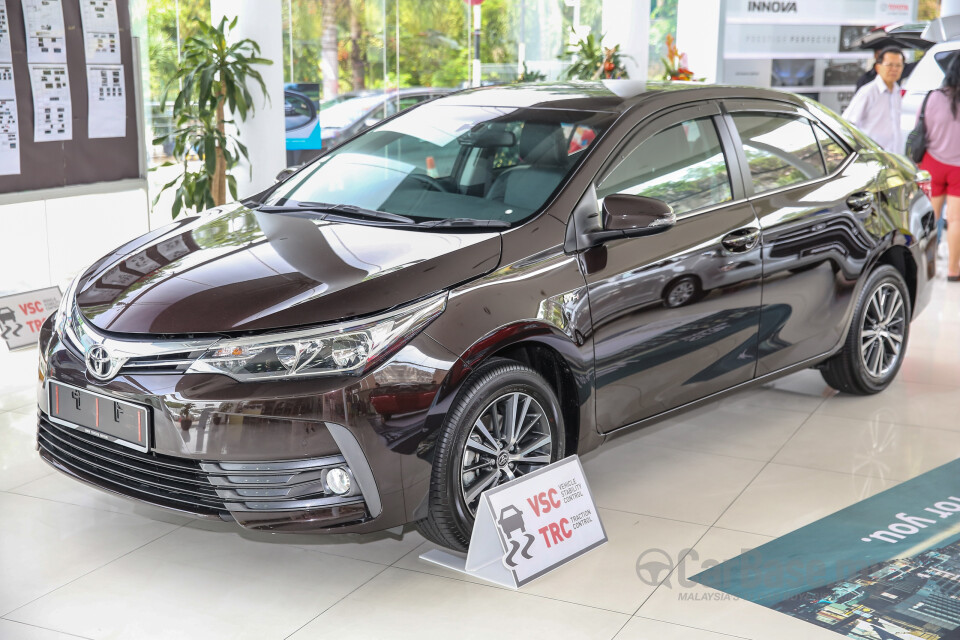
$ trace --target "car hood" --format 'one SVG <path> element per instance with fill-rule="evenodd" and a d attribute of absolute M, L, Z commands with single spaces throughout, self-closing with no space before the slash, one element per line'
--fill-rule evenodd
<path fill-rule="evenodd" d="M 131 243 L 99 263 L 78 282 L 77 305 L 84 316 L 100 330 L 128 334 L 196 334 L 266 330 L 327 323 L 380 312 L 487 273 L 499 264 L 501 243 L 498 233 L 438 233 L 270 214 L 242 207 L 222 213 L 205 215 L 160 235 L 148 234 L 141 243 Z"/>

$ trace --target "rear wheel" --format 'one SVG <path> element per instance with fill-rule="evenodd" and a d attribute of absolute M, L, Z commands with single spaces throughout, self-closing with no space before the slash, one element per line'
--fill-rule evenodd
<path fill-rule="evenodd" d="M 868 395 L 881 391 L 891 383 L 901 366 L 909 335 L 909 323 L 911 315 L 909 294 L 904 279 L 898 270 L 888 265 L 881 265 L 870 274 L 858 301 L 853 320 L 843 348 L 839 353 L 821 366 L 821 373 L 826 383 L 842 392 L 859 395 Z"/>
<path fill-rule="evenodd" d="M 525 366 L 509 360 L 495 359 L 478 369 L 466 382 L 438 438 L 431 482 L 428 516 L 416 523 L 423 535 L 435 543 L 458 550 L 467 550 L 477 509 L 483 492 L 524 475 L 562 458 L 564 454 L 564 431 L 559 402 L 551 387 L 539 374 Z"/>

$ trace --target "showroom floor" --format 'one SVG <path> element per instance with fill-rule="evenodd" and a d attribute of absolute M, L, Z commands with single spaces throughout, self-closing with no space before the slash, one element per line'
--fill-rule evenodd
<path fill-rule="evenodd" d="M 802 372 L 624 437 L 584 458 L 585 471 L 609 537 L 608 544 L 515 593 L 462 577 L 417 559 L 430 546 L 414 531 L 357 538 L 250 534 L 228 524 L 194 521 L 103 494 L 53 473 L 34 452 L 34 388 L 36 351 L 0 353 L 0 639 L 67 638 L 449 638 L 496 637 L 717 640 L 725 637 L 829 639 L 840 636 L 762 607 L 689 582 L 688 576 L 960 456 L 960 284 L 947 284 L 941 271 L 932 304 L 913 324 L 906 361 L 895 383 L 882 395 L 865 398 L 839 396 L 813 371 Z M 656 562 L 677 568 L 658 572 Z"/>

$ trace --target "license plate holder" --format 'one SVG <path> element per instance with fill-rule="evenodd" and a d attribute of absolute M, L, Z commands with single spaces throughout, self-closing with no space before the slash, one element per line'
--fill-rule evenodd
<path fill-rule="evenodd" d="M 150 412 L 148 407 L 129 402 L 55 381 L 50 379 L 48 387 L 50 416 L 56 422 L 92 435 L 141 452 L 148 452 L 150 447 Z"/>

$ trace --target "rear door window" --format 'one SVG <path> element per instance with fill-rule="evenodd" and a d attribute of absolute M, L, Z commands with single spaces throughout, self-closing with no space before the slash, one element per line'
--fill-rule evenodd
<path fill-rule="evenodd" d="M 748 164 L 754 192 L 759 194 L 825 176 L 826 172 L 819 145 L 810 122 L 805 118 L 788 114 L 746 113 L 734 113 L 732 117 L 740 136 Z"/>

